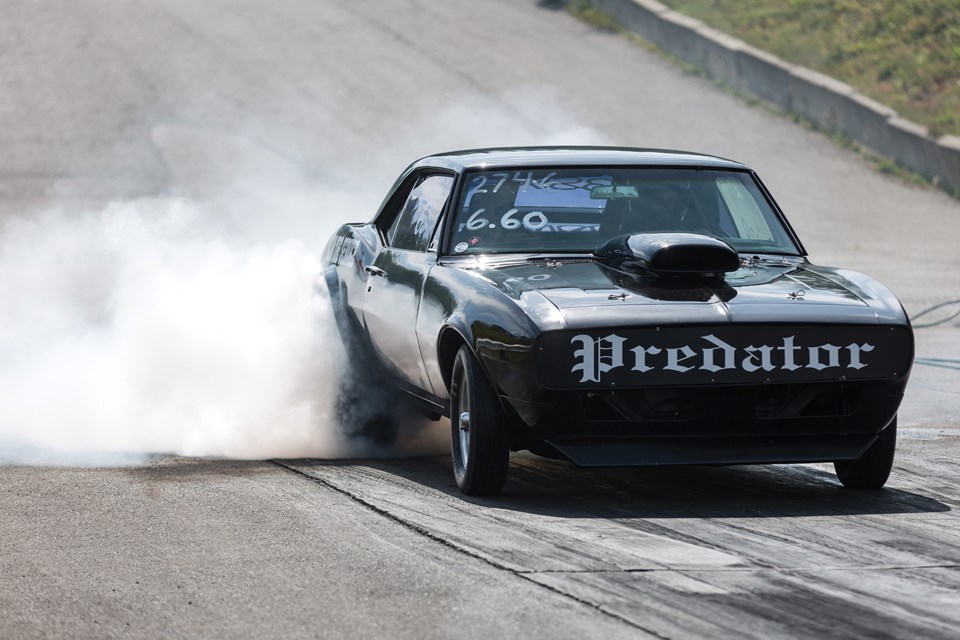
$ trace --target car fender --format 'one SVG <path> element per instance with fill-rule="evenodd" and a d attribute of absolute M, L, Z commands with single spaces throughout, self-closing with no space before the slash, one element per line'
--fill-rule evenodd
<path fill-rule="evenodd" d="M 489 380 L 500 395 L 521 395 L 532 391 L 532 377 L 517 375 L 518 368 L 534 370 L 532 354 L 539 329 L 524 309 L 490 282 L 468 270 L 439 265 L 433 268 L 425 286 L 418 319 L 418 331 L 422 335 L 421 346 L 425 366 L 436 391 L 445 393 L 449 388 L 451 367 L 457 351 L 451 346 L 457 342 L 468 345 Z"/>
<path fill-rule="evenodd" d="M 886 286 L 868 275 L 848 269 L 832 267 L 816 266 L 811 267 L 825 277 L 829 278 L 852 292 L 872 309 L 881 323 L 910 326 L 910 321 L 901 303 L 894 293 Z"/>

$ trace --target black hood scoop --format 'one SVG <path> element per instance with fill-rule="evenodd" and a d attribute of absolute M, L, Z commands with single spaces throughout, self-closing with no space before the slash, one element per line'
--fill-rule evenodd
<path fill-rule="evenodd" d="M 631 235 L 627 234 L 615 237 L 594 252 L 595 259 L 613 269 L 632 274 L 646 274 L 665 277 L 721 277 L 724 273 L 736 271 L 740 268 L 739 254 L 728 243 L 710 236 L 688 233 L 642 233 Z"/>

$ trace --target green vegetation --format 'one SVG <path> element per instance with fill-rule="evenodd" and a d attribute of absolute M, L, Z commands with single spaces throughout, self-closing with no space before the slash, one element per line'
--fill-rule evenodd
<path fill-rule="evenodd" d="M 621 31 L 621 27 L 611 15 L 601 10 L 592 7 L 589 2 L 582 0 L 568 4 L 568 9 L 573 15 L 588 24 L 601 31 L 612 33 Z"/>
<path fill-rule="evenodd" d="M 960 0 L 660 0 L 670 7 L 791 62 L 812 68 L 848 83 L 863 93 L 895 109 L 904 116 L 928 127 L 935 137 L 947 133 L 960 135 Z"/>

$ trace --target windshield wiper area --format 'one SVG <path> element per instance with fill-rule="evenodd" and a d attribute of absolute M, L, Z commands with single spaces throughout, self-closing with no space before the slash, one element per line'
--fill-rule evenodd
<path fill-rule="evenodd" d="M 740 258 L 741 266 L 746 267 L 757 265 L 786 266 L 794 266 L 798 260 L 802 260 L 802 256 L 797 256 L 781 254 L 749 254 L 745 255 L 741 253 Z"/>

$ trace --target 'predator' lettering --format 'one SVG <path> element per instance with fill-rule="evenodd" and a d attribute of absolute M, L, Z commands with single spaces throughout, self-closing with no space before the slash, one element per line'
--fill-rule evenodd
<path fill-rule="evenodd" d="M 626 366 L 631 370 L 643 374 L 659 370 L 671 371 L 682 374 L 695 369 L 716 373 L 725 370 L 741 370 L 751 373 L 781 370 L 792 371 L 804 368 L 820 371 L 845 368 L 858 370 L 868 366 L 863 355 L 873 351 L 875 346 L 866 343 L 841 346 L 827 343 L 814 346 L 797 345 L 794 336 L 785 336 L 779 345 L 752 345 L 737 348 L 711 334 L 701 336 L 702 343 L 693 345 L 648 345 L 626 346 L 626 338 L 613 334 L 598 338 L 583 334 L 573 337 L 571 343 L 580 347 L 573 352 L 576 362 L 570 373 L 581 373 L 580 382 L 600 382 L 604 374 Z"/>

